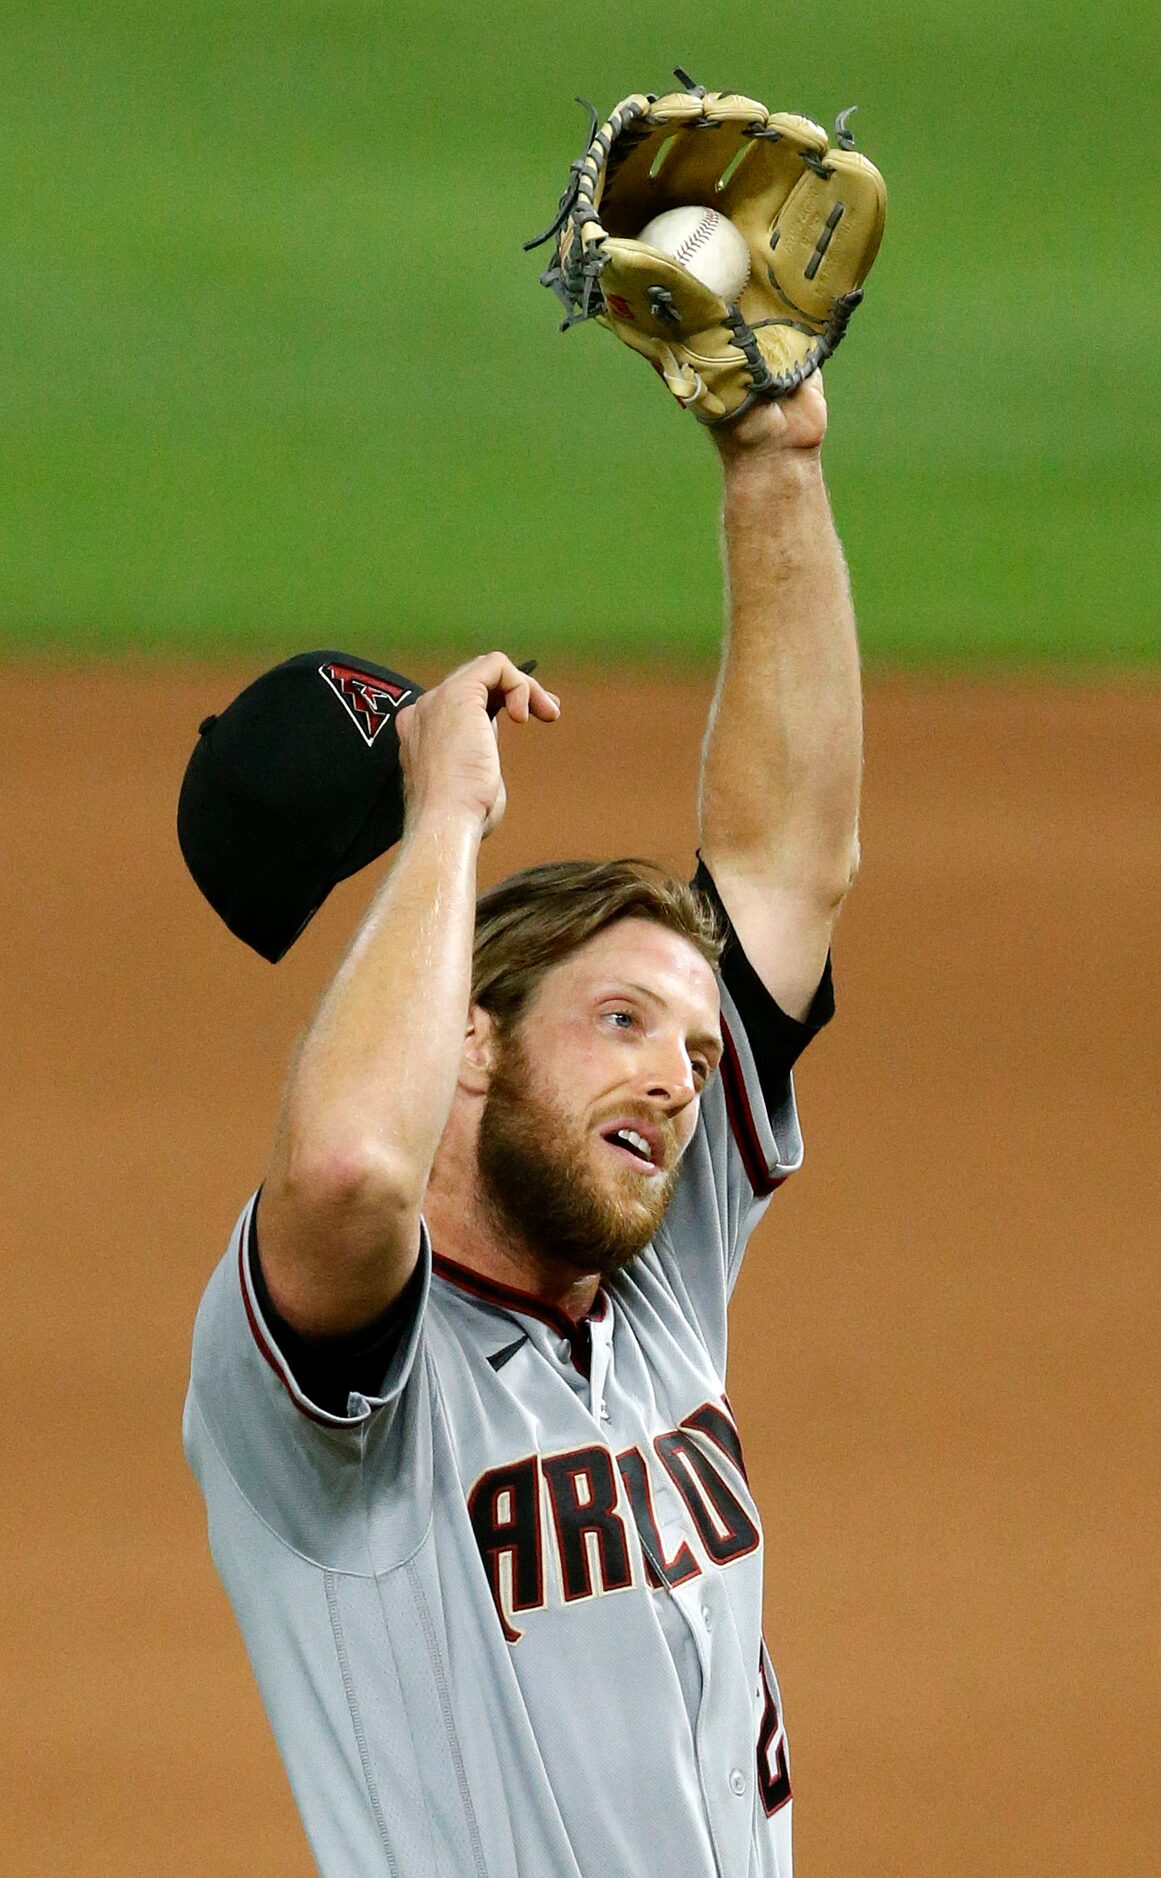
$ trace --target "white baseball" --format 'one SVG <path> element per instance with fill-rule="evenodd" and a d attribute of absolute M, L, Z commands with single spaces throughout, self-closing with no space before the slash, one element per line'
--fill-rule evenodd
<path fill-rule="evenodd" d="M 731 221 L 713 208 L 695 205 L 670 209 L 652 219 L 640 232 L 637 239 L 680 263 L 690 273 L 729 304 L 735 302 L 748 281 L 750 270 L 750 251 L 745 239 Z"/>

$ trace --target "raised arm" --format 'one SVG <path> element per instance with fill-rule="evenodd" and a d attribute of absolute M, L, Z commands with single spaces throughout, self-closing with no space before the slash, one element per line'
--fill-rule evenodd
<path fill-rule="evenodd" d="M 516 723 L 558 715 L 556 699 L 499 653 L 472 661 L 398 714 L 398 724 L 407 798 L 405 834 L 394 866 L 327 991 L 297 1055 L 286 1087 L 272 1161 L 260 1202 L 259 1235 L 263 1272 L 273 1303 L 292 1328 L 309 1335 L 335 1334 L 369 1323 L 395 1301 L 414 1269 L 418 1253 L 420 1213 L 430 1168 L 454 1098 L 468 1013 L 479 845 L 503 813 L 505 798 L 492 713 L 501 708 Z"/>
<path fill-rule="evenodd" d="M 862 749 L 861 693 L 855 624 L 848 580 L 819 461 L 827 409 L 817 372 L 788 401 L 758 405 L 736 425 L 714 432 L 724 472 L 724 552 L 727 598 L 727 635 L 703 753 L 699 803 L 700 848 L 749 959 L 778 1003 L 793 1017 L 805 1016 L 821 976 L 837 911 L 856 872 Z"/>

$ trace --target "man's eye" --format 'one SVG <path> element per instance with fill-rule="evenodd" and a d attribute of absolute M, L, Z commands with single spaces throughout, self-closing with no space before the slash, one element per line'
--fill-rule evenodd
<path fill-rule="evenodd" d="M 616 1010 L 607 1014 L 617 1027 L 626 1028 L 631 1027 L 635 1020 L 634 1014 L 626 1010 Z"/>

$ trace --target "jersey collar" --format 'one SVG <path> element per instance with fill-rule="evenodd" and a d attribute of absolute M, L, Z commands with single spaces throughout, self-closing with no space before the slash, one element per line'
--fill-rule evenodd
<path fill-rule="evenodd" d="M 571 1346 L 573 1364 L 583 1374 L 588 1375 L 591 1359 L 591 1324 L 603 1322 L 609 1312 L 609 1300 L 603 1288 L 599 1289 L 592 1308 L 585 1318 L 576 1323 L 563 1311 L 533 1294 L 485 1276 L 442 1255 L 433 1252 L 432 1263 L 434 1273 L 465 1292 L 497 1308 L 531 1317 L 544 1323 Z"/>

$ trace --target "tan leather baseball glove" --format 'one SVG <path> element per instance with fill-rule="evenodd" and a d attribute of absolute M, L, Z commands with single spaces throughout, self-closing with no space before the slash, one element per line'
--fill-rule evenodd
<path fill-rule="evenodd" d="M 541 278 L 562 300 L 567 314 L 562 330 L 593 317 L 653 364 L 675 397 L 705 424 L 727 423 L 760 399 L 786 396 L 836 350 L 880 245 L 886 210 L 886 189 L 878 170 L 854 149 L 845 111 L 837 121 L 833 148 L 821 127 L 803 116 L 771 112 L 756 100 L 733 93 L 705 91 L 678 68 L 676 75 L 685 88 L 659 97 L 633 93 L 600 126 L 594 109 L 588 147 L 574 165 L 555 220 L 527 249 L 556 236 L 556 258 Z M 689 204 L 715 209 L 738 229 L 749 251 L 749 277 L 732 302 L 698 279 L 683 262 L 637 239 L 647 224 L 664 211 Z"/>

